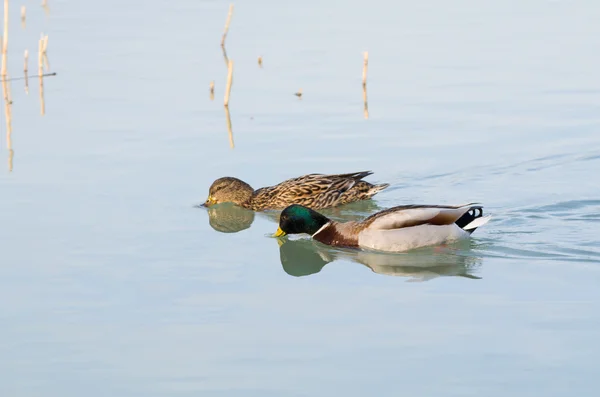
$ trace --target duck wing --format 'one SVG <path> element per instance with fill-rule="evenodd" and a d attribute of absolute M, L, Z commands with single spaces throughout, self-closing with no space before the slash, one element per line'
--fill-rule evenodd
<path fill-rule="evenodd" d="M 270 196 L 275 200 L 282 203 L 296 203 L 314 208 L 322 208 L 334 205 L 341 198 L 342 194 L 346 192 L 353 187 L 363 178 L 372 174 L 371 170 L 344 174 L 310 174 L 286 180 L 277 185 L 267 188 L 259 189 L 258 193 Z"/>
<path fill-rule="evenodd" d="M 437 226 L 448 225 L 455 223 L 462 228 L 467 225 L 459 224 L 462 218 L 473 220 L 478 215 L 475 213 L 479 210 L 479 218 L 482 214 L 482 206 L 473 203 L 459 206 L 429 205 L 406 205 L 393 207 L 375 214 L 367 218 L 361 222 L 364 229 L 375 230 L 388 230 L 405 228 L 428 224 Z M 474 214 L 464 217 L 470 210 Z"/>

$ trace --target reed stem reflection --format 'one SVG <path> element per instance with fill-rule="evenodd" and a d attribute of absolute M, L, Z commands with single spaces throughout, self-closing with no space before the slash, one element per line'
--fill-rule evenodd
<path fill-rule="evenodd" d="M 365 119 L 368 119 L 369 115 L 368 111 L 367 92 L 367 81 L 368 59 L 368 52 L 365 52 L 364 55 L 363 71 L 362 80 L 363 93 L 364 111 L 364 115 Z"/>

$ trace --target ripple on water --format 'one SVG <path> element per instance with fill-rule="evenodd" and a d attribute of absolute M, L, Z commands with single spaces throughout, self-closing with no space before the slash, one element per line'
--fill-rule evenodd
<path fill-rule="evenodd" d="M 499 213 L 494 223 L 498 226 L 497 230 L 489 232 L 496 240 L 486 248 L 486 253 L 516 259 L 525 259 L 556 260 L 572 262 L 593 263 L 600 263 L 600 245 L 598 244 L 595 224 L 600 218 L 600 199 L 578 199 L 576 200 L 565 200 L 543 205 L 515 208 Z M 577 228 L 572 227 L 575 223 L 579 224 Z M 571 225 L 565 228 L 566 221 Z"/>
<path fill-rule="evenodd" d="M 547 205 L 540 206 L 528 209 L 529 212 L 538 213 L 543 213 L 547 214 L 558 213 L 562 214 L 564 211 L 568 211 L 579 210 L 591 206 L 596 206 L 600 207 L 600 200 L 596 199 L 586 199 L 582 200 L 573 200 L 563 201 Z M 593 214 L 587 214 L 590 215 L 595 215 Z"/>
<path fill-rule="evenodd" d="M 595 152 L 582 153 L 578 151 L 577 152 L 567 153 L 561 153 L 543 156 L 537 158 L 520 161 L 510 164 L 504 164 L 490 168 L 488 172 L 492 175 L 504 175 L 508 174 L 515 175 L 519 175 L 525 172 L 532 172 L 539 171 L 571 163 L 574 163 L 582 161 L 591 161 L 600 159 L 600 153 Z"/>

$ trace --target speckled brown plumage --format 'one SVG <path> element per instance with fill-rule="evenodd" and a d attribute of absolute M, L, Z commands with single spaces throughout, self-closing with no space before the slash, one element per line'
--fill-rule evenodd
<path fill-rule="evenodd" d="M 204 205 L 208 206 L 223 202 L 232 202 L 243 207 L 256 211 L 275 209 L 282 209 L 292 204 L 299 204 L 312 209 L 324 209 L 361 200 L 369 199 L 390 185 L 384 184 L 375 185 L 362 180 L 365 177 L 373 173 L 369 171 L 344 174 L 327 175 L 321 174 L 310 174 L 286 180 L 274 186 L 260 188 L 254 191 L 250 185 L 236 178 L 226 177 L 217 179 L 211 186 L 209 190 L 209 196 Z"/>

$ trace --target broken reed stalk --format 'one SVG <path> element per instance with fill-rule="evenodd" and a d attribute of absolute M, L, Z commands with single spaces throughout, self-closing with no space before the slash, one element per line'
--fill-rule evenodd
<path fill-rule="evenodd" d="M 5 104 L 5 115 L 7 131 L 7 144 L 9 151 L 12 151 L 12 143 L 11 136 L 12 132 L 10 100 L 10 95 L 7 78 L 7 58 L 8 36 L 8 13 L 9 9 L 8 4 L 8 0 L 4 0 L 4 31 L 2 39 L 2 64 L 0 73 L 2 82 L 3 96 Z M 9 157 L 9 169 L 12 169 L 12 161 Z"/>
<path fill-rule="evenodd" d="M 221 46 L 224 47 L 226 38 L 228 31 L 232 15 L 233 11 L 233 4 L 231 4 L 229 8 L 228 16 L 226 22 L 224 31 L 221 42 Z"/>
<path fill-rule="evenodd" d="M 9 154 L 8 157 L 8 168 L 9 172 L 12 172 L 13 166 L 14 151 L 12 148 L 12 101 L 10 91 L 9 79 L 2 79 L 3 90 L 5 98 L 5 115 L 7 130 L 7 149 Z"/>
<path fill-rule="evenodd" d="M 24 55 L 24 73 L 25 87 L 25 91 L 27 95 L 29 91 L 28 86 L 28 50 L 25 50 Z"/>
<path fill-rule="evenodd" d="M 364 52 L 364 57 L 363 73 L 362 80 L 363 91 L 364 111 L 364 115 L 365 119 L 368 119 L 369 115 L 368 111 L 367 94 L 367 89 L 366 82 L 367 78 L 368 60 L 368 52 Z"/>
<path fill-rule="evenodd" d="M 210 100 L 214 100 L 214 81 L 211 81 L 210 86 Z"/>
<path fill-rule="evenodd" d="M 226 119 L 228 132 L 230 146 L 233 150 L 234 146 L 233 135 L 232 131 L 232 127 L 229 109 L 228 106 L 224 106 L 226 115 Z"/>
<path fill-rule="evenodd" d="M 43 116 L 45 113 L 45 106 L 43 88 L 43 38 L 40 38 L 39 42 L 38 53 L 38 71 L 39 79 L 40 95 L 41 115 Z"/>
<path fill-rule="evenodd" d="M 6 137 L 7 143 L 10 143 L 11 141 L 10 137 L 12 133 L 11 117 L 10 104 L 10 95 L 8 87 L 8 82 L 6 76 L 6 59 L 8 47 L 8 0 L 4 0 L 4 34 L 2 37 L 2 71 L 1 69 L 0 74 L 2 77 L 2 92 L 4 99 L 4 110 L 6 114 Z"/>
<path fill-rule="evenodd" d="M 47 0 L 42 0 L 42 6 L 44 9 L 47 15 L 49 12 L 49 8 L 47 4 Z"/>
<path fill-rule="evenodd" d="M 49 35 L 45 35 L 42 39 L 43 39 L 43 49 L 42 51 L 43 55 L 43 59 L 46 70 L 49 70 L 50 67 L 48 58 L 47 54 L 48 36 Z"/>
<path fill-rule="evenodd" d="M 2 85 L 5 107 L 5 116 L 7 132 L 6 134 L 7 140 L 7 146 L 10 152 L 12 148 L 12 142 L 11 137 L 12 133 L 11 112 L 10 105 L 11 107 L 11 102 L 9 98 L 9 92 L 8 83 L 3 77 L 2 81 Z"/>
<path fill-rule="evenodd" d="M 4 31 L 3 35 L 2 54 L 2 58 L 1 75 L 3 80 L 7 79 L 6 78 L 7 57 L 8 35 L 8 17 L 9 7 L 8 0 L 4 0 Z"/>
<path fill-rule="evenodd" d="M 363 70 L 362 81 L 363 87 L 366 87 L 367 74 L 368 64 L 368 52 L 365 52 L 364 55 L 364 61 Z"/>
<path fill-rule="evenodd" d="M 11 79 L 10 79 L 7 74 L 6 82 L 7 84 L 7 95 L 8 101 L 11 106 L 9 107 L 9 111 L 12 115 L 12 100 L 11 87 L 9 83 Z"/>
<path fill-rule="evenodd" d="M 26 26 L 26 6 L 24 5 L 22 6 L 21 7 L 21 18 L 22 28 L 25 28 Z"/>
<path fill-rule="evenodd" d="M 224 101 L 224 105 L 227 107 L 229 103 L 229 100 L 232 83 L 233 71 L 233 62 L 234 61 L 230 60 L 228 66 L 228 74 L 226 87 L 226 91 Z"/>
<path fill-rule="evenodd" d="M 229 60 L 227 55 L 226 50 L 224 46 L 222 46 L 222 51 L 226 66 L 227 68 L 229 64 Z"/>

